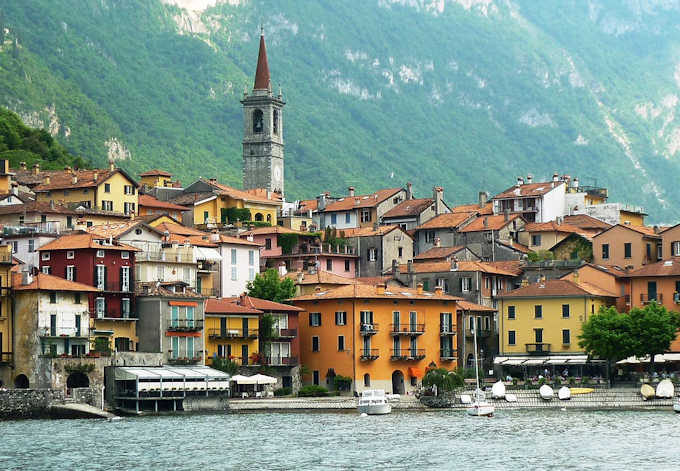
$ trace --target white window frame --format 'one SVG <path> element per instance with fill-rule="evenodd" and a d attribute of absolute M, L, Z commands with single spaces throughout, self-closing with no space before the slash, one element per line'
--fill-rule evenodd
<path fill-rule="evenodd" d="M 41 252 L 41 260 L 45 261 L 49 261 L 50 259 L 50 252 L 45 251 L 47 252 Z"/>
<path fill-rule="evenodd" d="M 100 319 L 105 317 L 105 298 L 103 297 L 97 297 L 95 300 L 95 307 L 96 317 Z"/>
<path fill-rule="evenodd" d="M 336 325 L 341 326 L 345 326 L 347 323 L 347 312 L 343 311 L 336 311 L 335 313 L 335 317 Z"/>
<path fill-rule="evenodd" d="M 121 316 L 124 318 L 130 318 L 131 308 L 130 298 L 122 298 L 121 303 Z M 124 307 L 127 306 L 127 309 Z"/>
<path fill-rule="evenodd" d="M 254 280 L 256 275 L 255 270 L 253 267 L 250 267 L 249 270 L 249 281 L 250 281 Z"/>
<path fill-rule="evenodd" d="M 672 251 L 672 256 L 680 256 L 680 241 L 675 241 L 671 243 Z"/>
<path fill-rule="evenodd" d="M 237 249 L 232 248 L 231 251 L 230 258 L 231 256 L 231 264 L 233 265 L 237 264 Z"/>
<path fill-rule="evenodd" d="M 102 289 L 102 290 L 106 288 L 105 265 L 96 265 L 95 267 L 95 271 L 97 278 L 96 288 L 98 289 Z M 101 272 L 101 277 L 100 275 Z"/>
<path fill-rule="evenodd" d="M 255 251 L 253 250 L 249 250 L 249 266 L 254 266 L 255 262 Z"/>
<path fill-rule="evenodd" d="M 105 251 L 103 250 L 97 250 L 96 253 L 96 258 L 104 258 L 105 256 Z"/>
<path fill-rule="evenodd" d="M 372 221 L 371 220 L 371 210 L 366 208 L 365 208 L 361 210 L 361 222 L 363 223 Z"/>
<path fill-rule="evenodd" d="M 124 259 L 129 259 L 129 251 L 122 251 L 121 254 L 121 258 Z"/>
<path fill-rule="evenodd" d="M 310 318 L 313 319 L 318 319 L 318 323 L 311 321 L 310 324 L 311 327 L 320 327 L 321 325 L 321 313 L 319 312 L 311 312 L 310 314 Z"/>
<path fill-rule="evenodd" d="M 368 253 L 368 260 L 372 262 L 375 262 L 377 259 L 377 249 L 373 247 L 370 247 Z"/>
<path fill-rule="evenodd" d="M 461 291 L 464 292 L 470 292 L 472 287 L 472 278 L 468 277 L 463 277 L 461 282 Z"/>
<path fill-rule="evenodd" d="M 236 266 L 232 266 L 231 269 L 231 280 L 234 281 L 238 281 L 238 271 Z"/>
<path fill-rule="evenodd" d="M 75 251 L 71 250 L 68 250 L 66 254 L 66 258 L 69 259 L 74 259 L 75 257 Z"/>
<path fill-rule="evenodd" d="M 66 279 L 70 281 L 74 281 L 75 267 L 74 265 L 67 265 L 66 270 Z"/>
<path fill-rule="evenodd" d="M 49 266 L 43 266 L 41 270 L 43 274 L 48 274 L 48 276 L 51 272 L 51 267 Z"/>
<path fill-rule="evenodd" d="M 131 267 L 127 266 L 125 267 L 121 267 L 122 269 L 122 276 L 121 285 L 122 291 L 126 292 L 130 291 L 130 268 Z"/>

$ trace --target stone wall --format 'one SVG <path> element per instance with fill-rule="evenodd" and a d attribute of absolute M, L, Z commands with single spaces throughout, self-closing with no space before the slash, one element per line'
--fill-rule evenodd
<path fill-rule="evenodd" d="M 55 402 L 60 402 L 64 399 L 63 392 L 46 389 L 9 389 L 7 390 L 0 390 L 0 420 L 20 419 L 31 418 L 40 418 L 47 417 L 50 405 Z"/>

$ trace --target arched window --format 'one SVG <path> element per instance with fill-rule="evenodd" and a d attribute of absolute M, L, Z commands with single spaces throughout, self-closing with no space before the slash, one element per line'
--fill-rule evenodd
<path fill-rule="evenodd" d="M 367 372 L 365 375 L 364 373 L 364 387 L 370 387 L 370 376 Z"/>
<path fill-rule="evenodd" d="M 29 381 L 28 377 L 24 374 L 19 374 L 15 379 L 14 384 L 15 388 L 20 389 L 28 389 L 29 387 Z"/>
<path fill-rule="evenodd" d="M 260 213 L 256 213 L 255 216 L 255 221 L 261 221 L 259 222 L 263 221 L 263 215 Z"/>
<path fill-rule="evenodd" d="M 262 110 L 258 109 L 256 109 L 253 113 L 253 133 L 262 133 L 264 124 L 263 121 L 263 114 Z"/>
<path fill-rule="evenodd" d="M 273 110 L 273 133 L 278 135 L 278 131 L 279 113 L 277 109 Z"/>
<path fill-rule="evenodd" d="M 267 222 L 271 223 L 271 214 L 267 214 L 266 219 Z"/>

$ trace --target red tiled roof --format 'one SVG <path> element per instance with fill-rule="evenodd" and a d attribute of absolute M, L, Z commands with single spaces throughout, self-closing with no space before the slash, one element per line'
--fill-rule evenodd
<path fill-rule="evenodd" d="M 189 208 L 168 202 L 159 200 L 153 196 L 144 194 L 140 194 L 138 198 L 138 206 L 143 207 L 160 208 L 164 209 L 180 211 L 185 211 L 189 209 Z"/>
<path fill-rule="evenodd" d="M 301 200 L 299 203 L 298 209 L 296 210 L 296 214 L 300 215 L 301 214 L 306 213 L 311 210 L 316 212 L 317 208 L 317 203 L 318 203 L 316 199 L 312 199 L 310 200 Z"/>
<path fill-rule="evenodd" d="M 619 227 L 641 234 L 645 237 L 661 238 L 660 234 L 656 233 L 653 227 L 640 226 L 636 226 L 620 224 L 617 224 L 593 236 L 593 238 L 601 237 L 609 231 Z"/>
<path fill-rule="evenodd" d="M 106 238 L 111 237 L 116 238 L 127 233 L 134 228 L 140 225 L 145 227 L 149 231 L 154 232 L 160 235 L 164 234 L 157 229 L 147 225 L 141 220 L 137 219 L 135 220 L 112 224 L 105 224 L 88 227 L 85 230 L 90 233 L 100 237 L 101 238 Z"/>
<path fill-rule="evenodd" d="M 280 205 L 281 203 L 280 197 L 273 199 L 269 199 L 265 197 L 234 188 L 214 181 L 212 182 L 201 178 L 201 181 L 213 187 L 219 195 L 224 195 L 236 200 L 242 200 L 246 201 Z"/>
<path fill-rule="evenodd" d="M 477 204 L 472 204 L 460 205 L 452 208 L 452 213 L 477 213 L 481 215 L 488 215 L 493 214 L 493 202 L 488 202 L 481 207 Z"/>
<path fill-rule="evenodd" d="M 297 284 L 301 285 L 324 284 L 337 284 L 342 285 L 354 283 L 356 279 L 349 278 L 340 276 L 330 272 L 320 270 L 313 274 L 306 272 L 302 272 L 303 276 L 301 282 L 298 282 L 298 274 L 301 272 L 289 272 L 284 276 L 293 280 Z"/>
<path fill-rule="evenodd" d="M 581 232 L 581 229 L 575 226 L 572 226 L 566 223 L 560 224 L 554 221 L 542 223 L 527 223 L 524 228 L 525 231 L 530 232 L 554 232 L 573 233 L 577 233 Z"/>
<path fill-rule="evenodd" d="M 416 199 L 406 200 L 396 206 L 384 214 L 382 218 L 399 217 L 405 217 L 418 215 L 434 204 L 434 200 L 430 198 L 425 198 L 421 199 Z"/>
<path fill-rule="evenodd" d="M 13 286 L 14 290 L 38 290 L 61 291 L 92 292 L 98 291 L 97 288 L 85 284 L 67 280 L 56 276 L 40 273 L 34 276 L 32 282 L 27 285 L 22 285 L 22 274 L 16 273 L 12 275 L 13 279 Z"/>
<path fill-rule="evenodd" d="M 129 245 L 115 242 L 111 245 L 104 245 L 97 242 L 105 239 L 94 234 L 93 233 L 75 233 L 62 236 L 46 244 L 38 249 L 38 251 L 81 249 L 88 249 L 111 250 L 137 252 L 141 250 Z"/>
<path fill-rule="evenodd" d="M 244 294 L 238 297 L 229 298 L 232 302 L 237 303 L 242 306 L 248 307 L 264 311 L 280 311 L 299 312 L 305 310 L 293 305 L 284 304 L 262 299 L 249 296 Z"/>
<path fill-rule="evenodd" d="M 369 195 L 348 196 L 328 204 L 324 210 L 325 212 L 342 211 L 350 210 L 356 208 L 370 208 L 374 207 L 403 190 L 402 188 L 393 188 L 389 189 L 383 189 Z"/>
<path fill-rule="evenodd" d="M 305 301 L 314 301 L 328 299 L 354 299 L 358 298 L 373 299 L 407 299 L 429 301 L 458 301 L 460 298 L 443 294 L 439 295 L 432 292 L 424 291 L 419 294 L 416 289 L 394 286 L 388 286 L 383 294 L 379 294 L 377 286 L 356 283 L 351 285 L 343 286 L 306 295 L 299 296 L 291 299 L 292 302 Z"/>
<path fill-rule="evenodd" d="M 676 276 L 680 276 L 680 257 L 674 257 L 656 263 L 643 266 L 624 275 L 628 277 L 653 277 Z"/>
<path fill-rule="evenodd" d="M 613 226 L 605 222 L 595 218 L 588 215 L 570 215 L 568 216 L 564 216 L 563 220 L 565 224 L 568 224 L 582 229 L 593 230 L 605 230 Z"/>
<path fill-rule="evenodd" d="M 480 311 L 495 312 L 498 310 L 491 307 L 481 305 L 464 300 L 460 300 L 462 301 L 457 301 L 457 310 L 472 311 Z"/>
<path fill-rule="evenodd" d="M 454 247 L 433 247 L 426 251 L 418 255 L 413 258 L 414 261 L 430 260 L 435 259 L 444 259 L 452 255 L 465 249 L 467 247 L 461 246 L 456 246 Z"/>
<path fill-rule="evenodd" d="M 504 214 L 487 216 L 479 216 L 460 230 L 460 232 L 476 232 L 502 229 L 516 219 L 521 218 L 520 214 L 509 214 L 506 222 Z"/>
<path fill-rule="evenodd" d="M 88 170 L 79 170 L 50 172 L 43 176 L 42 183 L 34 187 L 32 191 L 39 192 L 46 192 L 51 190 L 60 189 L 82 188 L 97 187 L 107 180 L 116 173 L 120 173 L 131 182 L 136 188 L 139 185 L 121 169 L 107 170 L 100 169 Z M 50 182 L 46 184 L 45 177 L 49 176 Z M 74 177 L 77 179 L 74 183 Z"/>
<path fill-rule="evenodd" d="M 377 228 L 378 229 L 371 227 L 342 229 L 338 232 L 344 237 L 349 238 L 356 237 L 360 237 L 383 236 L 388 234 L 395 230 L 398 230 L 404 233 L 404 235 L 410 236 L 397 225 L 384 225 Z"/>
<path fill-rule="evenodd" d="M 158 169 L 154 169 L 147 171 L 140 174 L 140 177 L 151 176 L 156 176 L 173 177 L 171 176 L 173 175 L 166 171 Z"/>
<path fill-rule="evenodd" d="M 249 230 L 241 233 L 246 236 L 251 235 L 281 234 L 294 234 L 310 236 L 311 234 L 291 229 L 281 226 L 276 226 L 260 227 Z"/>
<path fill-rule="evenodd" d="M 515 191 L 519 188 L 513 186 L 502 192 L 496 195 L 493 199 L 498 199 L 522 197 L 535 196 L 540 196 L 549 192 L 560 185 L 565 184 L 562 180 L 558 182 L 549 182 L 533 183 L 520 185 L 519 192 Z"/>
<path fill-rule="evenodd" d="M 258 59 L 255 76 L 254 89 L 261 89 L 265 90 L 269 88 L 270 82 L 270 74 L 268 64 L 264 35 L 262 33 L 260 37 Z"/>
<path fill-rule="evenodd" d="M 496 262 L 459 261 L 458 261 L 456 271 L 463 272 L 481 272 L 509 276 L 517 276 L 516 270 L 512 270 L 507 268 L 495 265 Z M 453 271 L 451 262 L 422 262 L 412 264 L 414 273 L 440 273 Z M 400 273 L 408 273 L 408 265 L 404 264 L 399 266 Z"/>
<path fill-rule="evenodd" d="M 235 303 L 232 298 L 207 298 L 205 306 L 205 315 L 214 314 L 262 314 L 262 311 L 259 310 L 252 307 L 244 306 Z"/>
<path fill-rule="evenodd" d="M 500 296 L 504 298 L 523 297 L 534 297 L 538 298 L 543 297 L 595 296 L 606 297 L 617 297 L 617 295 L 589 283 L 583 282 L 576 283 L 568 280 L 555 279 L 553 280 L 548 280 L 516 289 Z"/>
<path fill-rule="evenodd" d="M 442 214 L 435 217 L 426 222 L 417 228 L 418 230 L 425 229 L 454 228 L 457 228 L 467 221 L 473 216 L 469 213 L 445 213 L 447 214 Z"/>
<path fill-rule="evenodd" d="M 509 240 L 497 240 L 498 243 L 505 246 L 520 252 L 528 254 L 532 251 L 525 245 Z"/>

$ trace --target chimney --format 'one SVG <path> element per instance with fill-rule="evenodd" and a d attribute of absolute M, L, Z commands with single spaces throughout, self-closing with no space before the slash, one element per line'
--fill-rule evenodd
<path fill-rule="evenodd" d="M 416 290 L 417 294 L 422 294 L 423 292 L 423 284 L 424 283 L 421 282 L 417 283 Z"/>
<path fill-rule="evenodd" d="M 28 285 L 32 283 L 33 279 L 33 277 L 30 271 L 30 266 L 28 271 L 22 271 L 22 280 L 21 282 L 23 286 Z"/>
<path fill-rule="evenodd" d="M 557 216 L 555 220 L 556 224 L 558 225 L 562 225 L 563 223 L 563 217 L 561 216 Z"/>
<path fill-rule="evenodd" d="M 435 286 L 434 292 L 436 296 L 442 296 L 443 294 L 443 289 L 441 285 L 436 285 L 438 286 Z"/>
<path fill-rule="evenodd" d="M 398 263 L 396 259 L 393 259 L 392 262 L 392 267 L 391 272 L 394 278 L 399 276 L 400 272 Z"/>
<path fill-rule="evenodd" d="M 210 178 L 209 181 L 211 184 L 215 184 L 217 183 L 217 179 L 215 178 Z"/>
<path fill-rule="evenodd" d="M 407 269 L 408 273 L 412 273 L 414 272 L 413 267 L 413 260 L 409 260 L 407 263 Z"/>
<path fill-rule="evenodd" d="M 210 240 L 211 242 L 216 243 L 220 242 L 220 237 L 219 233 L 215 232 L 213 232 L 212 234 L 211 232 Z"/>
<path fill-rule="evenodd" d="M 479 207 L 481 208 L 485 206 L 488 200 L 488 193 L 484 191 L 482 191 L 478 193 L 478 199 Z"/>
<path fill-rule="evenodd" d="M 529 283 L 528 279 L 525 278 L 521 280 L 521 287 L 526 287 L 530 284 Z"/>
<path fill-rule="evenodd" d="M 456 257 L 453 257 L 451 260 L 451 271 L 457 271 L 458 269 L 458 262 Z"/>
<path fill-rule="evenodd" d="M 435 204 L 435 215 L 444 214 L 443 193 L 443 188 L 439 186 L 435 186 L 433 189 L 433 197 Z"/>
<path fill-rule="evenodd" d="M 483 224 L 484 228 L 488 228 L 488 216 L 485 216 L 483 220 Z"/>
<path fill-rule="evenodd" d="M 572 180 L 572 185 L 574 188 L 578 188 L 579 186 L 579 181 L 578 177 L 574 177 L 573 182 Z"/>
<path fill-rule="evenodd" d="M 441 247 L 441 239 L 440 237 L 436 237 L 434 241 L 434 246 L 437 247 Z"/>
<path fill-rule="evenodd" d="M 522 176 L 518 176 L 520 177 L 517 177 L 516 187 L 518 188 L 522 185 L 524 184 L 524 180 Z"/>
<path fill-rule="evenodd" d="M 47 175 L 44 178 L 44 184 L 49 185 L 50 183 L 50 177 L 51 176 Z"/>
<path fill-rule="evenodd" d="M 559 175 L 556 171 L 553 175 L 552 180 L 554 182 L 558 182 L 559 180 Z"/>
<path fill-rule="evenodd" d="M 377 284 L 376 285 L 376 294 L 381 295 L 385 295 L 386 285 L 385 283 L 379 283 Z"/>
<path fill-rule="evenodd" d="M 109 159 L 108 164 L 109 162 L 109 171 L 114 171 L 115 169 L 115 164 L 113 159 Z"/>
<path fill-rule="evenodd" d="M 18 196 L 19 192 L 18 187 L 19 186 L 18 183 L 14 182 L 12 182 L 11 185 L 11 194 L 15 196 Z"/>
<path fill-rule="evenodd" d="M 77 184 L 78 180 L 78 177 L 75 175 L 73 175 L 72 179 L 72 183 L 73 185 Z"/>
<path fill-rule="evenodd" d="M 34 175 L 38 175 L 40 172 L 40 165 L 39 163 L 35 163 L 32 167 L 32 172 Z"/>
<path fill-rule="evenodd" d="M 413 199 L 412 184 L 411 182 L 407 182 L 406 187 L 406 199 L 409 200 Z"/>
<path fill-rule="evenodd" d="M 96 182 L 98 181 L 98 172 L 95 171 L 93 175 L 93 181 Z"/>
<path fill-rule="evenodd" d="M 319 285 L 315 286 L 314 290 L 316 293 L 320 293 L 321 291 L 321 287 L 322 286 Z"/>
<path fill-rule="evenodd" d="M 27 168 L 26 162 L 25 161 L 21 161 L 23 162 L 20 162 L 20 169 L 25 171 Z"/>
<path fill-rule="evenodd" d="M 653 230 L 655 234 L 659 234 L 660 230 L 658 225 L 654 225 L 653 228 Z"/>
<path fill-rule="evenodd" d="M 65 173 L 69 174 L 72 173 L 72 168 L 69 166 L 68 166 L 64 167 L 64 169 Z"/>
<path fill-rule="evenodd" d="M 533 175 L 529 174 L 528 173 L 526 181 L 528 185 L 529 184 L 533 183 Z"/>
<path fill-rule="evenodd" d="M 301 284 L 304 278 L 304 274 L 303 271 L 299 271 L 297 274 L 297 284 Z"/>
<path fill-rule="evenodd" d="M 279 265 L 279 270 L 278 268 L 279 276 L 282 277 L 286 276 L 287 272 L 286 266 L 285 262 L 282 261 Z"/>
<path fill-rule="evenodd" d="M 55 209 L 55 207 L 54 200 L 50 200 L 50 206 L 49 204 L 51 210 Z"/>
<path fill-rule="evenodd" d="M 326 195 L 327 194 L 323 193 L 317 197 L 317 207 L 319 211 L 321 211 L 325 210 L 326 206 Z"/>
<path fill-rule="evenodd" d="M 373 223 L 373 229 L 374 231 L 378 231 L 379 227 L 379 223 L 377 221 Z"/>
<path fill-rule="evenodd" d="M 355 188 L 352 186 L 351 185 L 348 189 L 348 194 L 350 197 L 354 197 L 355 195 Z"/>

